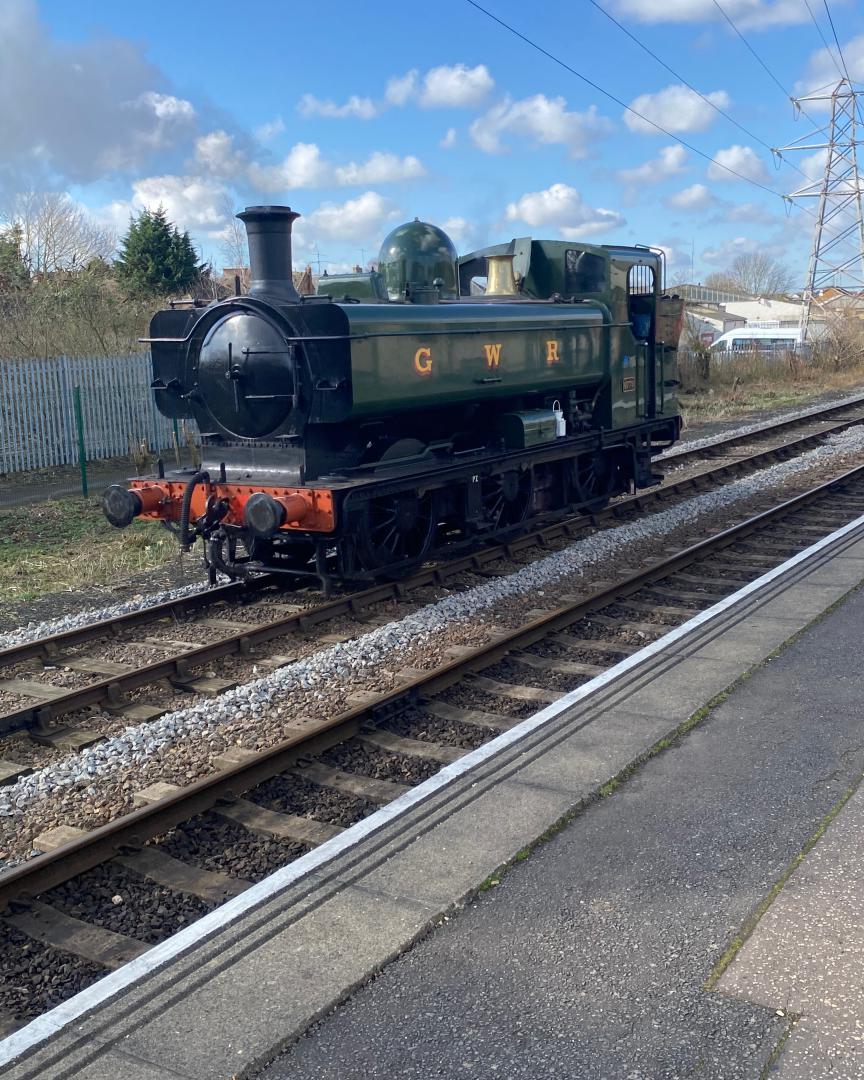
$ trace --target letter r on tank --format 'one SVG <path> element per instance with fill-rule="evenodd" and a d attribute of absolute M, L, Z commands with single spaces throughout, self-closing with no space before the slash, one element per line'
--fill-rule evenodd
<path fill-rule="evenodd" d="M 555 340 L 548 340 L 546 343 L 546 359 L 547 367 L 561 362 L 558 351 L 559 347 L 559 342 Z"/>
<path fill-rule="evenodd" d="M 433 363 L 431 349 L 427 347 L 422 347 L 416 350 L 414 361 L 414 368 L 416 373 L 421 376 L 431 376 Z"/>
<path fill-rule="evenodd" d="M 487 367 L 490 369 L 497 369 L 500 363 L 502 344 L 499 343 L 495 344 L 485 344 L 483 345 Z"/>

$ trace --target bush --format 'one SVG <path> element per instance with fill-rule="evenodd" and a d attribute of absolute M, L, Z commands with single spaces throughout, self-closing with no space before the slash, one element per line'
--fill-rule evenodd
<path fill-rule="evenodd" d="M 47 357 L 62 355 L 114 355 L 140 351 L 139 337 L 145 336 L 155 305 L 152 298 L 124 298 L 104 265 L 75 273 L 55 273 L 33 282 L 28 287 L 0 293 L 0 358 Z"/>

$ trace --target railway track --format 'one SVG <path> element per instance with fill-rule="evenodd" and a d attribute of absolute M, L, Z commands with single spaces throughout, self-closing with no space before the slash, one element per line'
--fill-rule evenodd
<path fill-rule="evenodd" d="M 821 408 L 815 409 L 810 413 L 772 422 L 754 425 L 751 429 L 729 435 L 707 445 L 695 439 L 696 446 L 690 447 L 685 440 L 662 456 L 663 463 L 676 465 L 693 459 L 721 456 L 740 447 L 773 440 L 787 432 L 804 427 L 832 422 L 836 419 L 842 419 L 847 412 L 864 408 L 864 396 Z M 818 432 L 818 426 L 812 429 Z"/>
<path fill-rule="evenodd" d="M 720 533 L 677 550 L 585 597 L 558 596 L 555 608 L 523 612 L 521 624 L 478 647 L 453 648 L 433 670 L 402 670 L 395 690 L 366 696 L 338 715 L 295 734 L 267 751 L 227 753 L 219 771 L 183 788 L 157 784 L 136 793 L 136 810 L 89 833 L 61 826 L 35 842 L 45 853 L 3 873 L 0 882 L 0 1019 L 8 1031 L 129 960 L 273 870 L 327 840 L 451 762 L 576 687 L 864 512 L 864 466 L 860 466 Z"/>
<path fill-rule="evenodd" d="M 756 449 L 741 455 L 740 448 L 753 442 L 753 435 L 737 435 L 709 448 L 712 460 L 722 452 L 728 459 L 612 504 L 599 512 L 556 520 L 541 519 L 530 531 L 495 545 L 461 554 L 422 569 L 397 582 L 384 582 L 324 601 L 307 588 L 288 593 L 269 575 L 174 599 L 153 607 L 0 650 L 0 737 L 21 731 L 32 745 L 27 753 L 6 750 L 0 758 L 0 783 L 11 783 L 51 756 L 85 748 L 125 724 L 146 722 L 176 708 L 185 694 L 216 696 L 252 675 L 252 668 L 270 670 L 298 657 L 298 641 L 314 648 L 346 638 L 378 620 L 388 621 L 437 590 L 496 572 L 496 565 L 565 545 L 595 529 L 620 523 L 629 515 L 646 513 L 752 470 L 805 451 L 831 435 L 864 421 L 864 400 L 761 430 Z M 229 659 L 249 669 L 236 678 L 224 678 L 208 668 Z M 706 456 L 704 447 L 671 458 L 675 464 Z M 776 439 L 791 427 L 805 427 L 792 438 Z"/>

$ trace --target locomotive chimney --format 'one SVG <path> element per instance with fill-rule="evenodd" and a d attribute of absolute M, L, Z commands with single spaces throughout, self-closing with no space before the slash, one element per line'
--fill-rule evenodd
<path fill-rule="evenodd" d="M 249 291 L 249 296 L 274 299 L 295 303 L 300 302 L 300 297 L 293 283 L 291 239 L 292 223 L 300 215 L 286 206 L 255 206 L 247 208 L 236 216 L 245 224 L 247 234 L 251 277 Z"/>

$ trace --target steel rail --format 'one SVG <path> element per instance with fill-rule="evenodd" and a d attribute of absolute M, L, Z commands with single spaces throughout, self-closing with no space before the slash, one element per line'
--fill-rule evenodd
<path fill-rule="evenodd" d="M 365 725 L 395 714 L 460 681 L 467 675 L 493 665 L 513 651 L 527 647 L 581 619 L 751 535 L 855 481 L 864 480 L 863 464 L 713 536 L 683 549 L 595 593 L 543 614 L 525 625 L 409 681 L 390 691 L 325 721 L 313 731 L 299 733 L 245 761 L 201 779 L 160 800 L 134 810 L 54 850 L 35 857 L 0 875 L 0 910 L 40 894 L 108 860 L 126 849 L 139 849 L 144 842 L 220 804 L 230 803 L 244 792 L 291 767 L 310 754 L 317 753 L 358 733 Z"/>
<path fill-rule="evenodd" d="M 543 526 L 504 542 L 422 568 L 404 579 L 378 584 L 267 623 L 255 624 L 209 643 L 158 660 L 125 673 L 114 674 L 49 699 L 40 698 L 0 716 L 0 737 L 26 728 L 43 737 L 51 734 L 50 725 L 62 716 L 95 705 L 107 703 L 110 708 L 122 708 L 125 693 L 167 677 L 181 683 L 191 681 L 191 670 L 226 656 L 245 656 L 256 646 L 344 615 L 356 615 L 376 604 L 404 597 L 414 589 L 446 584 L 447 580 L 464 572 L 481 571 L 489 564 L 558 539 L 572 539 L 598 523 L 618 519 L 631 508 L 641 512 L 674 496 L 717 483 L 722 477 L 742 473 L 760 465 L 796 453 L 864 420 L 864 415 L 844 420 L 790 442 L 771 447 L 646 492 L 629 496 L 592 514 L 581 514 Z M 41 654 L 56 658 L 62 647 L 80 643 L 75 630 L 0 651 L 0 667 Z M 137 624 L 132 616 L 140 614 L 145 623 L 158 607 L 122 617 L 124 629 Z M 95 627 L 114 627 L 114 620 L 84 628 L 87 633 L 83 641 L 101 635 L 95 632 Z M 158 618 L 175 611 L 178 601 L 170 601 Z M 238 587 L 235 597 L 243 596 L 243 583 L 232 583 Z M 193 594 L 197 602 L 205 594 Z"/>
<path fill-rule="evenodd" d="M 657 460 L 657 464 L 676 463 L 695 457 L 708 457 L 720 455 L 726 449 L 771 437 L 789 428 L 804 425 L 811 422 L 818 423 L 822 417 L 828 417 L 847 409 L 864 407 L 864 395 L 839 404 L 833 405 L 804 416 L 797 416 L 778 421 L 746 433 L 732 434 L 713 443 L 689 449 L 686 442 L 679 442 L 677 447 Z"/>
<path fill-rule="evenodd" d="M 237 581 L 166 601 L 144 608 L 29 641 L 0 649 L 0 668 L 34 658 L 51 660 L 64 650 L 99 638 L 116 636 L 125 630 L 169 617 L 176 617 L 224 602 L 243 600 L 276 584 L 285 585 L 278 575 L 263 574 L 245 581 Z M 718 456 L 727 448 L 770 437 L 773 433 L 809 422 L 818 422 L 821 415 L 829 415 L 864 404 L 864 396 L 845 403 L 833 406 L 807 417 L 791 418 L 747 435 L 735 435 L 708 446 L 682 451 L 662 460 L 677 466 L 689 458 Z M 796 440 L 719 467 L 711 472 L 720 475 L 740 464 L 743 468 L 761 462 L 768 455 L 805 447 L 864 419 L 863 414 Z M 673 483 L 653 492 L 644 492 L 589 515 L 581 514 L 567 520 L 573 524 L 584 523 L 586 515 L 597 522 L 632 502 L 637 503 L 653 496 L 676 492 L 682 482 Z M 493 558 L 500 558 L 500 547 L 495 547 Z M 535 534 L 541 535 L 546 527 L 540 527 Z"/>

